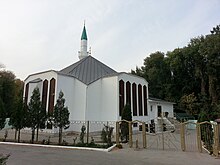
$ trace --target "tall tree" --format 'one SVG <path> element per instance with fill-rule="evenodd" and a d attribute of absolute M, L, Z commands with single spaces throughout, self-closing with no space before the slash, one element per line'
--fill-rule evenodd
<path fill-rule="evenodd" d="M 25 103 L 23 102 L 22 91 L 20 94 L 20 98 L 19 96 L 16 101 L 16 105 L 14 111 L 13 111 L 11 116 L 10 118 L 9 125 L 12 125 L 13 129 L 14 127 L 16 131 L 15 132 L 15 137 L 16 139 L 17 130 L 18 132 L 18 142 L 20 142 L 20 130 L 25 127 L 27 126 L 27 110 L 25 108 Z"/>
<path fill-rule="evenodd" d="M 43 110 L 41 101 L 40 100 L 40 92 L 38 87 L 36 87 L 33 91 L 28 107 L 28 120 L 29 126 L 32 130 L 32 137 L 31 141 L 33 144 L 35 135 L 35 131 L 37 128 L 37 139 L 35 140 L 38 140 L 38 131 L 40 127 L 40 125 L 46 121 L 46 117 L 45 110 Z"/>
<path fill-rule="evenodd" d="M 59 144 L 61 144 L 62 140 L 62 133 L 63 129 L 65 129 L 69 128 L 70 125 L 69 116 L 70 113 L 69 112 L 68 107 L 65 107 L 65 99 L 63 98 L 64 96 L 64 94 L 61 90 L 59 93 L 59 96 L 57 100 L 56 104 L 54 108 L 53 121 L 54 127 L 57 128 L 58 126 L 59 130 Z"/>
<path fill-rule="evenodd" d="M 9 117 L 10 117 L 11 113 L 14 108 L 15 98 L 15 76 L 12 72 L 4 70 L 0 71 L 0 97 L 1 97 L 4 104 L 6 116 Z"/>
<path fill-rule="evenodd" d="M 129 127 L 128 122 L 125 122 L 128 121 L 132 121 L 132 115 L 131 108 L 129 104 L 126 104 L 123 109 L 122 114 L 121 120 L 122 118 L 122 120 L 126 120 L 127 121 L 122 121 L 121 126 L 121 134 L 122 132 L 121 139 L 126 141 L 125 142 L 129 141 L 128 140 L 129 131 Z"/>
<path fill-rule="evenodd" d="M 0 130 L 4 128 L 5 124 L 6 117 L 5 112 L 4 104 L 0 96 Z"/>

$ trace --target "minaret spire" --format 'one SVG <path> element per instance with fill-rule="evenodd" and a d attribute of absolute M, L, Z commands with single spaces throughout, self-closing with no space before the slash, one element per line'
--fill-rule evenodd
<path fill-rule="evenodd" d="M 80 60 L 88 56 L 89 53 L 87 51 L 87 39 L 88 41 L 87 36 L 85 25 L 85 21 L 84 20 L 84 25 L 81 37 L 81 50 L 79 52 L 79 58 Z"/>

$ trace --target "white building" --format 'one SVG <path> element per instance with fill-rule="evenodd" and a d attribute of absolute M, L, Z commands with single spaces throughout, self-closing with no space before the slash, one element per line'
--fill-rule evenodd
<path fill-rule="evenodd" d="M 52 113 L 58 95 L 61 90 L 64 92 L 64 97 L 66 100 L 66 106 L 68 106 L 70 113 L 70 120 L 95 121 L 117 121 L 121 119 L 121 115 L 123 108 L 126 103 L 131 106 L 132 116 L 133 120 L 149 121 L 158 117 L 158 111 L 162 112 L 169 112 L 169 116 L 173 118 L 173 103 L 167 102 L 160 100 L 155 101 L 148 98 L 148 83 L 144 78 L 134 75 L 122 72 L 119 73 L 96 59 L 87 51 L 87 36 L 85 26 L 84 26 L 81 39 L 81 49 L 79 53 L 79 61 L 59 71 L 50 70 L 29 75 L 25 80 L 24 96 L 26 103 L 28 103 L 35 87 L 40 88 L 43 107 L 46 108 L 47 112 Z"/>

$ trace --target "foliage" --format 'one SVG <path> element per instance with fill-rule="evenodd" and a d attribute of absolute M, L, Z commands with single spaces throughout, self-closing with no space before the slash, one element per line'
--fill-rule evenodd
<path fill-rule="evenodd" d="M 0 165 L 6 165 L 6 162 L 10 155 L 9 154 L 7 155 L 0 154 Z"/>
<path fill-rule="evenodd" d="M 59 96 L 57 100 L 56 104 L 54 108 L 53 119 L 53 124 L 55 128 L 59 127 L 59 144 L 61 144 L 62 140 L 62 133 L 63 129 L 65 129 L 69 128 L 70 123 L 69 118 L 69 113 L 70 115 L 68 108 L 69 107 L 65 107 L 65 99 L 63 98 L 64 94 L 61 90 L 59 93 Z"/>
<path fill-rule="evenodd" d="M 180 106 L 184 109 L 185 109 L 186 112 L 191 115 L 198 115 L 199 110 L 198 107 L 198 102 L 197 98 L 194 94 L 194 93 L 191 94 L 182 96 L 180 100 Z"/>
<path fill-rule="evenodd" d="M 41 101 L 40 100 L 40 92 L 38 87 L 37 87 L 33 90 L 28 107 L 28 125 L 26 125 L 32 129 L 32 137 L 31 141 L 33 144 L 35 134 L 35 130 L 39 128 L 42 123 L 45 123 L 46 119 L 46 115 L 45 110 L 43 110 Z"/>
<path fill-rule="evenodd" d="M 121 137 L 122 141 L 123 141 L 127 142 L 128 140 L 129 131 L 129 127 L 128 122 L 124 121 L 122 121 L 121 126 Z M 126 104 L 124 108 L 123 107 L 122 116 L 122 120 L 132 121 L 132 117 L 131 108 L 129 104 Z"/>
<path fill-rule="evenodd" d="M 20 142 L 20 130 L 25 127 L 26 127 L 27 121 L 27 109 L 24 107 L 26 107 L 24 102 L 23 101 L 23 96 L 22 98 L 23 93 L 21 91 L 20 89 L 20 93 L 19 95 L 21 96 L 17 97 L 14 110 L 13 110 L 10 118 L 9 125 L 13 125 L 11 126 L 16 129 L 17 132 L 18 130 L 18 142 Z"/>
<path fill-rule="evenodd" d="M 2 100 L 0 96 L 0 130 L 4 128 L 5 124 L 5 122 L 6 118 L 4 105 Z"/>
<path fill-rule="evenodd" d="M 83 145 L 84 143 L 84 137 L 86 129 L 85 125 L 82 125 L 81 130 L 80 137 L 80 141 Z"/>
<path fill-rule="evenodd" d="M 0 72 L 0 98 L 1 98 L 5 108 L 6 117 L 10 117 L 12 111 L 14 107 L 14 103 L 16 95 L 15 90 L 15 76 L 12 72 L 4 70 L 3 70 L 1 71 Z"/>
<path fill-rule="evenodd" d="M 104 125 L 104 129 L 103 127 L 101 134 L 101 138 L 104 143 L 107 143 L 108 146 L 111 146 L 112 144 L 112 136 L 113 130 L 114 128 L 107 125 Z"/>
<path fill-rule="evenodd" d="M 175 107 L 176 111 L 180 111 L 184 110 L 188 113 L 193 114 L 196 118 L 200 113 L 204 113 L 202 109 L 206 103 L 208 107 L 212 107 L 212 113 L 215 115 L 208 115 L 208 119 L 215 118 L 220 118 L 220 109 L 219 111 L 220 103 L 220 56 L 220 25 L 218 25 L 212 29 L 210 34 L 204 36 L 200 36 L 191 39 L 188 45 L 182 48 L 177 48 L 172 51 L 167 52 L 166 54 L 162 52 L 156 52 L 151 54 L 144 59 L 144 65 L 141 67 L 136 67 L 135 71 L 132 70 L 131 73 L 144 77 L 149 83 L 150 96 L 156 97 L 162 99 L 169 101 L 175 102 L 177 103 Z M 202 97 L 206 97 L 210 102 L 206 102 Z"/>

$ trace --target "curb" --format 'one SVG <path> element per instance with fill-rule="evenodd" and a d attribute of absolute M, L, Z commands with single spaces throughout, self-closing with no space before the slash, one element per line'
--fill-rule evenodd
<path fill-rule="evenodd" d="M 14 145 L 21 146 L 27 146 L 38 147 L 51 148 L 55 148 L 68 149 L 83 150 L 98 151 L 107 152 L 109 152 L 117 145 L 115 144 L 112 146 L 106 149 L 97 148 L 81 147 L 77 147 L 65 146 L 51 145 L 47 145 L 33 144 L 21 143 L 5 142 L 0 142 L 0 144 Z"/>

